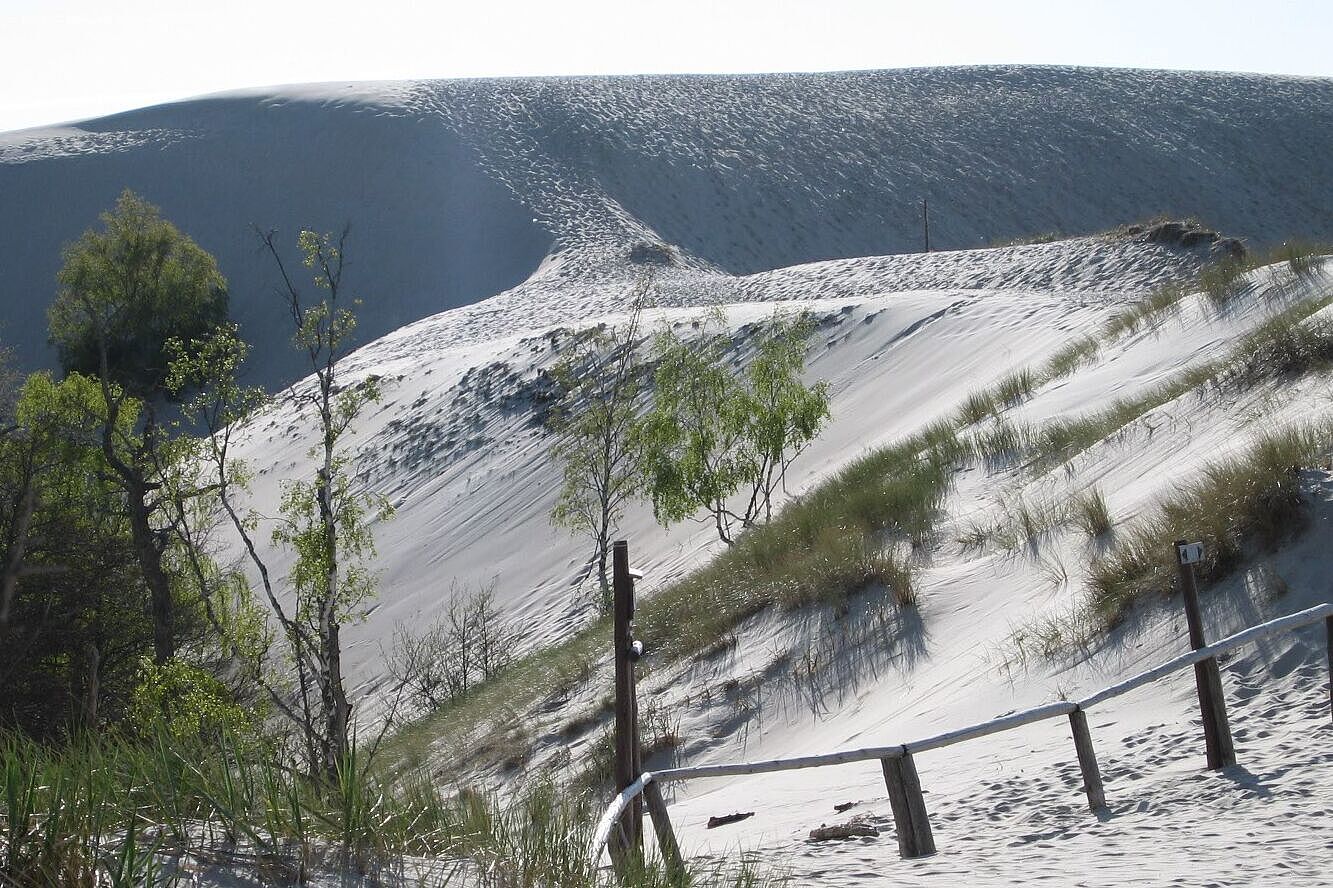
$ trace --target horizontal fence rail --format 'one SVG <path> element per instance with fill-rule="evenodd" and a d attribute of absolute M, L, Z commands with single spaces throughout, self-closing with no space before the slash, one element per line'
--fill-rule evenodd
<path fill-rule="evenodd" d="M 598 863 L 620 816 L 650 785 L 698 779 L 759 774 L 880 760 L 884 764 L 892 801 L 894 785 L 889 776 L 892 762 L 908 763 L 911 779 L 915 781 L 915 767 L 910 765 L 913 754 L 938 749 L 1061 716 L 1071 718 L 1090 801 L 1098 808 L 1102 790 L 1094 759 L 1085 765 L 1084 755 L 1092 757 L 1083 711 L 1238 647 L 1324 621 L 1332 634 L 1333 630 L 1333 603 L 1325 603 L 1245 629 L 1208 646 L 1193 650 L 1079 700 L 1053 702 L 919 740 L 896 745 L 847 750 L 818 755 L 668 769 L 643 773 L 612 800 L 598 823 L 591 851 L 594 863 Z M 653 818 L 666 820 L 665 806 L 649 805 Z M 917 856 L 904 843 L 900 828 L 900 847 L 906 856 Z M 934 852 L 927 825 L 925 833 L 926 853 Z M 1333 633 L 1328 646 L 1333 657 Z"/>

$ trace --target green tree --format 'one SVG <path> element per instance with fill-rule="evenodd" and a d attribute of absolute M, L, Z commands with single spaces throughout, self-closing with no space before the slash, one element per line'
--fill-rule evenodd
<path fill-rule="evenodd" d="M 168 371 L 166 343 L 173 338 L 185 340 L 202 338 L 227 319 L 228 301 L 225 282 L 212 256 L 160 215 L 160 210 L 127 189 L 120 195 L 113 210 L 101 215 L 101 230 L 90 229 L 63 250 L 63 265 L 57 276 L 60 289 L 49 311 L 49 333 L 64 369 L 118 384 L 127 396 L 150 401 L 162 395 Z"/>
<path fill-rule="evenodd" d="M 243 543 L 296 672 L 288 694 L 259 674 L 274 703 L 300 730 L 311 773 L 334 780 L 350 749 L 351 708 L 346 694 L 342 662 L 341 629 L 375 593 L 375 577 L 366 565 L 376 556 L 370 523 L 390 517 L 389 504 L 354 482 L 341 441 L 364 407 L 380 398 L 376 377 L 345 381 L 340 366 L 355 329 L 355 316 L 343 286 L 345 230 L 340 238 L 302 230 L 298 242 L 315 286 L 313 296 L 302 290 L 288 272 L 273 232 L 259 234 L 282 279 L 282 294 L 293 324 L 295 346 L 306 355 L 313 375 L 293 389 L 296 399 L 314 414 L 319 441 L 309 454 L 316 464 L 313 478 L 286 481 L 272 541 L 291 550 L 296 558 L 284 582 L 271 572 L 254 537 L 261 518 L 239 502 L 248 482 L 248 469 L 230 454 L 236 424 L 264 401 L 259 393 L 236 382 L 247 351 L 232 329 L 223 328 L 208 340 L 174 348 L 172 387 L 176 392 L 193 388 L 197 394 L 183 403 L 186 414 L 208 432 L 200 453 L 214 482 L 209 489 Z M 263 661 L 265 649 L 254 656 Z"/>
<path fill-rule="evenodd" d="M 698 340 L 688 343 L 668 329 L 658 337 L 654 403 L 642 425 L 646 489 L 658 521 L 667 525 L 707 511 L 721 540 L 730 545 L 742 530 L 771 517 L 773 497 L 784 481 L 788 467 L 818 434 L 829 415 L 827 382 L 806 386 L 802 381 L 810 324 L 804 317 L 789 319 L 776 315 L 762 334 L 756 353 L 743 374 L 733 373 L 729 356 L 730 338 L 720 329 L 726 319 L 718 312 Z"/>
<path fill-rule="evenodd" d="M 75 372 L 58 384 L 43 372 L 27 379 L 0 447 L 0 536 L 4 542 L 3 580 L 0 584 L 0 723 L 12 723 L 35 735 L 51 735 L 77 723 L 90 729 L 123 713 L 135 681 L 138 659 L 152 648 L 152 626 L 143 607 L 144 587 L 133 549 L 121 491 L 106 475 L 100 447 L 103 401 L 98 383 Z M 123 411 L 118 432 L 127 434 L 135 414 Z"/>
<path fill-rule="evenodd" d="M 629 501 L 637 494 L 642 475 L 638 419 L 640 398 L 645 389 L 645 374 L 637 359 L 641 312 L 651 293 L 651 281 L 643 280 L 631 292 L 629 320 L 616 327 L 603 326 L 577 334 L 553 369 L 553 376 L 563 392 L 552 425 L 558 437 L 555 454 L 564 464 L 562 485 L 552 513 L 552 522 L 593 540 L 591 564 L 595 565 L 600 588 L 600 605 L 603 612 L 609 611 L 611 602 L 608 562 L 611 539 Z"/>
<path fill-rule="evenodd" d="M 67 373 L 84 373 L 96 381 L 100 390 L 101 450 L 109 473 L 124 493 L 133 545 L 149 593 L 154 629 L 155 660 L 163 664 L 175 653 L 177 630 L 172 581 L 163 563 L 170 536 L 155 522 L 163 473 L 173 458 L 170 438 L 156 420 L 156 405 L 166 392 L 167 367 L 166 344 L 170 339 L 200 339 L 225 319 L 228 305 L 224 281 L 212 257 L 160 215 L 157 209 L 127 190 L 101 219 L 102 230 L 89 230 L 64 250 L 58 293 L 49 311 L 49 333 Z M 122 420 L 131 413 L 137 418 L 131 426 Z"/>

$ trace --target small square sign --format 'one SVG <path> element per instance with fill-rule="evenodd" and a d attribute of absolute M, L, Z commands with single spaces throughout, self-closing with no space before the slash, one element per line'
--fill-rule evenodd
<path fill-rule="evenodd" d="M 1202 560 L 1204 552 L 1204 545 L 1200 542 L 1181 544 L 1178 548 L 1179 561 L 1181 565 L 1188 565 L 1197 563 Z"/>

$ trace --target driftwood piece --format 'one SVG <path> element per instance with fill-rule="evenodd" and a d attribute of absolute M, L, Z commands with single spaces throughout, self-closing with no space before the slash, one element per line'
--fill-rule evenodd
<path fill-rule="evenodd" d="M 744 820 L 754 816 L 754 812 L 734 813 L 733 814 L 710 817 L 706 827 L 710 829 Z"/>
<path fill-rule="evenodd" d="M 876 837 L 880 834 L 878 829 L 858 817 L 844 823 L 829 825 L 822 825 L 810 832 L 808 841 L 815 842 L 863 837 Z"/>

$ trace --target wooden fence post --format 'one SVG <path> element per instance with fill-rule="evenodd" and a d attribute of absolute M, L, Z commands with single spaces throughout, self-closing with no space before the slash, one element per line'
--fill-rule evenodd
<path fill-rule="evenodd" d="M 1327 652 L 1329 680 L 1330 713 L 1333 718 L 1333 616 L 1329 616 L 1325 620 Z"/>
<path fill-rule="evenodd" d="M 664 800 L 661 794 L 659 785 L 655 782 L 649 782 L 644 789 L 644 796 L 657 838 L 659 850 L 666 865 L 669 876 L 675 877 L 684 873 L 684 864 Z"/>
<path fill-rule="evenodd" d="M 613 543 L 613 557 L 615 700 L 616 716 L 614 778 L 617 791 L 622 791 L 638 778 L 641 768 L 638 739 L 638 719 L 634 667 L 630 654 L 634 605 L 634 581 L 629 568 L 627 542 L 622 540 Z M 642 821 L 643 811 L 641 797 L 636 797 L 626 808 L 620 819 L 618 843 L 623 845 L 613 853 L 613 859 L 624 858 L 626 852 L 642 854 Z"/>
<path fill-rule="evenodd" d="M 1204 730 L 1208 767 L 1214 771 L 1236 763 L 1235 752 L 1228 722 L 1219 668 L 1215 657 L 1211 657 L 1195 664 L 1194 668 Z M 1206 645 L 1193 563 L 1198 560 L 1199 551 L 1189 551 L 1198 545 L 1179 539 L 1174 545 L 1192 649 L 1198 650 Z"/>
<path fill-rule="evenodd" d="M 936 850 L 919 780 L 912 755 L 905 747 L 901 755 L 880 759 L 892 808 L 901 858 L 913 858 L 935 854 Z"/>
<path fill-rule="evenodd" d="M 1085 712 L 1081 709 L 1076 709 L 1069 714 L 1069 719 L 1077 756 L 1090 809 L 1095 811 L 1106 808 L 1104 789 L 1088 726 Z"/>

